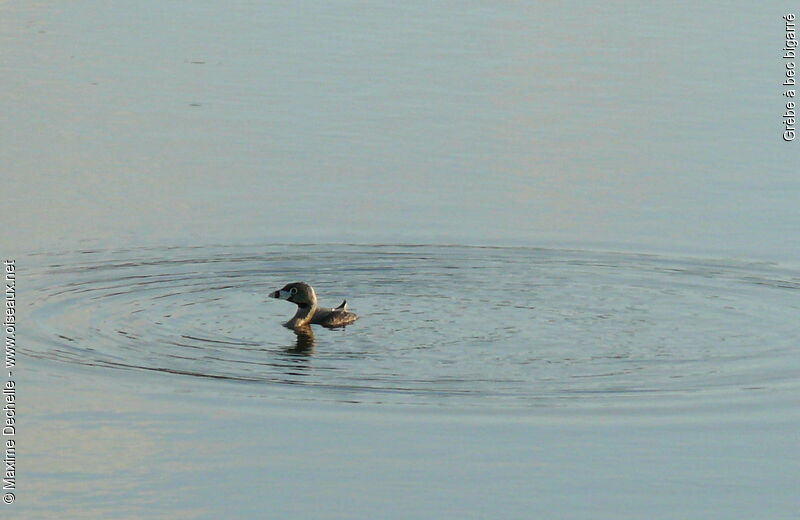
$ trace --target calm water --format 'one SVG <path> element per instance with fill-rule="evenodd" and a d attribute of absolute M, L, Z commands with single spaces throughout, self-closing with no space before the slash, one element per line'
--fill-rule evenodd
<path fill-rule="evenodd" d="M 710 398 L 735 401 L 747 392 L 758 391 L 760 405 L 787 392 L 796 393 L 800 364 L 795 349 L 800 326 L 795 318 L 800 308 L 800 273 L 767 264 L 529 248 L 283 245 L 271 246 L 84 251 L 78 254 L 36 258 L 45 265 L 26 276 L 32 334 L 27 352 L 37 358 L 87 367 L 82 373 L 93 374 L 99 369 L 137 371 L 146 382 L 157 372 L 194 379 L 194 392 L 297 401 L 338 401 L 484 409 L 620 406 L 645 403 L 654 406 L 697 405 Z M 331 305 L 346 297 L 363 319 L 343 330 L 294 333 L 279 325 L 296 310 L 293 305 L 266 299 L 265 295 L 290 280 L 306 278 Z"/>
<path fill-rule="evenodd" d="M 3 512 L 3 518 L 443 518 L 797 518 L 800 474 L 797 346 L 800 272 L 798 145 L 781 141 L 783 14 L 797 8 L 787 2 L 700 4 L 430 2 L 190 2 L 0 2 L 3 224 L 0 255 L 18 260 L 19 358 L 18 500 Z M 296 279 L 312 282 L 325 305 L 347 301 L 363 317 L 349 328 L 299 336 L 282 327 L 293 306 L 267 298 L 268 292 Z"/>

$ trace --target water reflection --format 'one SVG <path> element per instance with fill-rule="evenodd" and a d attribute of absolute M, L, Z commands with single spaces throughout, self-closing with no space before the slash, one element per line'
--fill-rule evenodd
<path fill-rule="evenodd" d="M 286 349 L 286 352 L 295 355 L 310 356 L 314 353 L 315 341 L 315 337 L 313 331 L 310 326 L 306 325 L 292 329 L 296 336 L 296 344 Z"/>

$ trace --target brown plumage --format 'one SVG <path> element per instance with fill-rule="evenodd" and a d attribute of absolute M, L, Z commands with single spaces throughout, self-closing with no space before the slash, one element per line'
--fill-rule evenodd
<path fill-rule="evenodd" d="M 309 284 L 302 282 L 288 283 L 281 289 L 270 293 L 270 297 L 287 300 L 297 305 L 298 309 L 293 318 L 283 325 L 294 329 L 312 324 L 318 324 L 329 328 L 342 327 L 351 323 L 358 319 L 357 314 L 347 311 L 346 300 L 339 306 L 334 308 L 319 307 L 314 289 Z"/>

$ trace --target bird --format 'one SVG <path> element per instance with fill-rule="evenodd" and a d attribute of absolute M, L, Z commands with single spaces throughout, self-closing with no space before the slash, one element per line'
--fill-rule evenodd
<path fill-rule="evenodd" d="M 354 322 L 359 316 L 347 310 L 347 301 L 345 300 L 337 307 L 333 308 L 319 307 L 316 294 L 312 286 L 304 282 L 294 282 L 286 285 L 282 288 L 269 294 L 271 298 L 283 299 L 296 304 L 298 308 L 293 318 L 284 324 L 287 328 L 296 329 L 313 324 L 318 324 L 328 328 L 334 328 L 343 327 Z"/>

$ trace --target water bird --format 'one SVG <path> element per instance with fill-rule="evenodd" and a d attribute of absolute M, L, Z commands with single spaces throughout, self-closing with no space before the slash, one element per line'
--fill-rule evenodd
<path fill-rule="evenodd" d="M 283 299 L 296 304 L 298 308 L 293 318 L 284 324 L 288 328 L 296 329 L 313 324 L 318 324 L 328 328 L 343 327 L 358 319 L 358 315 L 347 310 L 347 301 L 345 300 L 336 308 L 319 307 L 316 293 L 310 285 L 304 282 L 294 282 L 286 285 L 282 288 L 269 294 L 271 298 Z"/>

